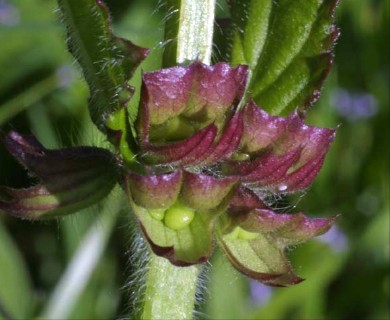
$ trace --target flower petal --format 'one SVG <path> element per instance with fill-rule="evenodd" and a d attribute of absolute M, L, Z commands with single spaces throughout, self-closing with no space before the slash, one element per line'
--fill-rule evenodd
<path fill-rule="evenodd" d="M 244 121 L 245 125 L 240 145 L 241 150 L 246 153 L 253 153 L 273 146 L 278 139 L 285 133 L 289 120 L 289 118 L 284 117 L 272 116 L 263 110 L 252 101 L 251 99 L 244 108 Z"/>
<path fill-rule="evenodd" d="M 139 206 L 149 209 L 154 209 L 167 208 L 174 204 L 178 198 L 182 182 L 182 174 L 179 170 L 172 173 L 157 175 L 152 175 L 142 176 L 135 173 L 129 172 L 126 177 L 127 192 L 128 192 L 134 202 Z"/>
<path fill-rule="evenodd" d="M 287 117 L 281 117 L 271 116 L 250 101 L 244 109 L 244 129 L 239 149 L 241 153 L 245 153 L 249 155 L 250 160 L 229 163 L 226 167 L 228 173 L 242 176 L 243 182 L 252 184 L 257 187 L 269 189 L 275 192 L 291 192 L 303 189 L 310 185 L 318 173 L 322 166 L 324 159 L 335 136 L 335 130 L 304 125 L 304 121 L 296 112 Z"/>
<path fill-rule="evenodd" d="M 226 163 L 225 169 L 232 174 L 240 176 L 245 183 L 254 183 L 257 185 L 267 187 L 285 178 L 288 170 L 294 163 L 300 155 L 301 151 L 301 147 L 296 149 L 289 151 L 282 155 L 278 156 L 270 152 L 258 157 L 252 161 L 239 161 Z"/>
<path fill-rule="evenodd" d="M 219 208 L 221 204 L 226 207 L 227 203 L 225 202 L 230 201 L 234 188 L 238 180 L 236 177 L 218 178 L 202 174 L 195 174 L 187 172 L 184 172 L 184 180 L 181 194 L 181 198 L 184 203 L 190 207 L 198 211 L 207 211 L 213 209 Z"/>
<path fill-rule="evenodd" d="M 142 161 L 151 164 L 172 164 L 184 166 L 185 165 L 193 162 L 200 157 L 202 157 L 214 141 L 218 129 L 212 124 L 207 127 L 199 131 L 192 136 L 182 141 L 168 144 L 164 146 L 147 145 L 143 147 L 144 152 L 141 156 Z"/>
<path fill-rule="evenodd" d="M 201 161 L 202 164 L 211 164 L 226 158 L 232 154 L 237 148 L 240 142 L 243 130 L 243 119 L 242 112 L 237 112 L 230 120 L 227 124 L 226 127 L 217 142 L 210 149 L 206 154 L 207 158 Z"/>
<path fill-rule="evenodd" d="M 245 90 L 248 73 L 248 67 L 244 65 L 240 65 L 234 68 L 230 67 L 228 63 L 221 63 L 211 66 L 196 62 L 191 65 L 193 69 L 193 79 L 190 98 L 185 109 L 184 116 L 190 118 L 198 113 L 203 109 L 206 113 L 208 119 L 215 119 L 224 115 L 224 114 L 231 105 L 238 104 L 243 96 Z"/>
<path fill-rule="evenodd" d="M 309 218 L 302 213 L 290 214 L 281 214 L 268 209 L 255 209 L 249 213 L 245 220 L 240 225 L 241 227 L 250 232 L 272 233 L 273 234 L 287 245 L 297 244 L 305 241 L 313 237 L 318 236 L 328 231 L 336 218 Z"/>
<path fill-rule="evenodd" d="M 141 114 L 146 112 L 148 115 L 148 125 L 157 125 L 162 124 L 171 118 L 177 116 L 184 111 L 187 102 L 189 98 L 194 69 L 192 68 L 177 66 L 152 72 L 144 73 L 142 78 L 143 82 L 142 89 L 140 112 Z"/>
<path fill-rule="evenodd" d="M 219 63 L 213 66 L 205 65 L 199 62 L 195 62 L 186 67 L 174 67 L 144 74 L 139 113 L 137 121 L 137 130 L 141 145 L 151 143 L 167 143 L 167 131 L 171 138 L 178 140 L 183 138 L 182 125 L 189 127 L 186 131 L 191 132 L 191 128 L 198 130 L 214 122 L 218 126 L 223 122 L 226 111 L 241 100 L 245 89 L 247 78 L 247 66 L 242 65 L 232 68 L 226 63 Z M 175 118 L 180 124 L 177 129 L 171 128 L 176 126 Z"/>

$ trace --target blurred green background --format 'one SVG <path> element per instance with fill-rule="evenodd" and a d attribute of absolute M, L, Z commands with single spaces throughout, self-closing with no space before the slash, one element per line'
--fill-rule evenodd
<path fill-rule="evenodd" d="M 389 262 L 390 254 L 389 223 L 389 49 L 389 0 L 342 0 L 337 12 L 337 25 L 342 29 L 336 50 L 335 64 L 319 101 L 308 114 L 308 123 L 328 127 L 339 126 L 337 137 L 319 177 L 309 191 L 277 204 L 289 212 L 303 210 L 312 215 L 329 216 L 340 214 L 335 227 L 327 234 L 296 248 L 290 254 L 297 273 L 308 280 L 294 287 L 275 289 L 250 281 L 233 270 L 219 252 L 212 258 L 212 268 L 206 266 L 204 285 L 208 285 L 200 300 L 196 316 L 202 319 L 389 319 L 390 285 Z M 132 220 L 120 195 L 115 192 L 106 202 L 81 214 L 49 222 L 28 222 L 0 215 L 0 318 L 30 319 L 35 317 L 81 319 L 103 319 L 127 317 L 136 304 L 132 302 L 134 286 L 125 285 L 136 275 L 137 266 L 132 263 L 134 254 L 130 236 Z M 107 146 L 103 138 L 91 127 L 86 106 L 88 91 L 77 67 L 66 50 L 64 29 L 56 12 L 54 0 L 0 0 L 0 126 L 3 131 L 33 132 L 48 148 L 86 143 Z M 153 50 L 143 65 L 144 70 L 156 69 L 163 47 L 164 19 L 157 0 L 107 0 L 112 12 L 116 33 Z M 25 187 L 34 182 L 0 144 L 0 186 Z"/>

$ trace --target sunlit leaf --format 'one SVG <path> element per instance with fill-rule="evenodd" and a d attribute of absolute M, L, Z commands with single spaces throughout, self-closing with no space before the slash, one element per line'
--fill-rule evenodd
<path fill-rule="evenodd" d="M 0 302 L 5 311 L 9 313 L 9 315 L 18 319 L 24 319 L 31 318 L 33 309 L 34 297 L 28 272 L 25 264 L 15 243 L 12 239 L 1 221 L 0 222 Z M 0 318 L 3 319 L 2 314 L 0 311 Z"/>

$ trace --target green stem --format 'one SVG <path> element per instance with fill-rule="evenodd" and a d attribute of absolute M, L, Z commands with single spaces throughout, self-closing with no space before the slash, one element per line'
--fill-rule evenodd
<path fill-rule="evenodd" d="M 159 257 L 151 252 L 147 278 L 145 295 L 142 315 L 142 319 L 192 319 L 194 306 L 197 283 L 200 266 L 180 267 L 172 265 L 167 259 Z M 180 11 L 180 16 L 177 41 L 177 48 L 176 63 L 182 63 L 188 61 L 198 60 L 209 65 L 211 57 L 214 16 L 215 0 L 181 0 Z"/>
<path fill-rule="evenodd" d="M 206 64 L 210 63 L 211 58 L 214 23 L 215 0 L 166 0 L 167 15 L 168 17 L 165 24 L 165 36 L 166 44 L 163 56 L 163 66 L 168 67 L 196 60 L 201 61 Z"/>
<path fill-rule="evenodd" d="M 209 64 L 211 59 L 213 31 L 214 27 L 215 4 L 215 0 L 182 0 L 181 2 L 178 37 L 177 44 L 177 62 L 182 63 L 189 60 L 192 61 L 196 59 L 204 63 Z"/>
<path fill-rule="evenodd" d="M 193 312 L 197 282 L 200 266 L 180 267 L 172 265 L 167 259 L 151 254 L 148 273 L 142 319 L 193 319 Z"/>

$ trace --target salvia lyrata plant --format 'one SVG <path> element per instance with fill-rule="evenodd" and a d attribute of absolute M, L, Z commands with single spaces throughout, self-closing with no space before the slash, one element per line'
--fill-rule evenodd
<path fill-rule="evenodd" d="M 336 130 L 305 125 L 305 112 L 319 97 L 322 84 L 333 62 L 332 49 L 339 33 L 332 19 L 338 0 L 232 0 L 227 3 L 231 13 L 230 21 L 214 21 L 215 1 L 167 1 L 166 6 L 171 12 L 165 30 L 167 41 L 161 69 L 142 73 L 141 87 L 132 87 L 127 83 L 149 51 L 113 34 L 108 9 L 102 0 L 58 0 L 61 17 L 66 26 L 69 50 L 79 63 L 90 90 L 89 107 L 91 119 L 112 144 L 112 150 L 88 146 L 73 147 L 55 150 L 46 149 L 34 136 L 10 132 L 2 135 L 2 141 L 11 154 L 34 175 L 39 178 L 39 183 L 27 189 L 0 188 L 0 211 L 25 219 L 45 219 L 73 213 L 98 202 L 108 195 L 117 183 L 121 186 L 128 199 L 129 213 L 135 216 L 143 236 L 150 245 L 150 263 L 141 318 L 191 318 L 199 265 L 209 260 L 216 245 L 220 247 L 233 266 L 243 274 L 271 286 L 289 286 L 303 281 L 295 273 L 285 254 L 286 248 L 326 232 L 335 218 L 311 218 L 302 213 L 287 214 L 275 212 L 266 200 L 269 195 L 285 195 L 308 188 L 319 172 Z M 213 65 L 209 65 L 213 44 L 224 43 Z M 138 109 L 128 107 L 135 91 L 140 91 Z M 178 299 L 167 304 L 167 283 L 172 283 L 170 296 Z M 215 22 L 219 26 L 214 33 Z"/>

